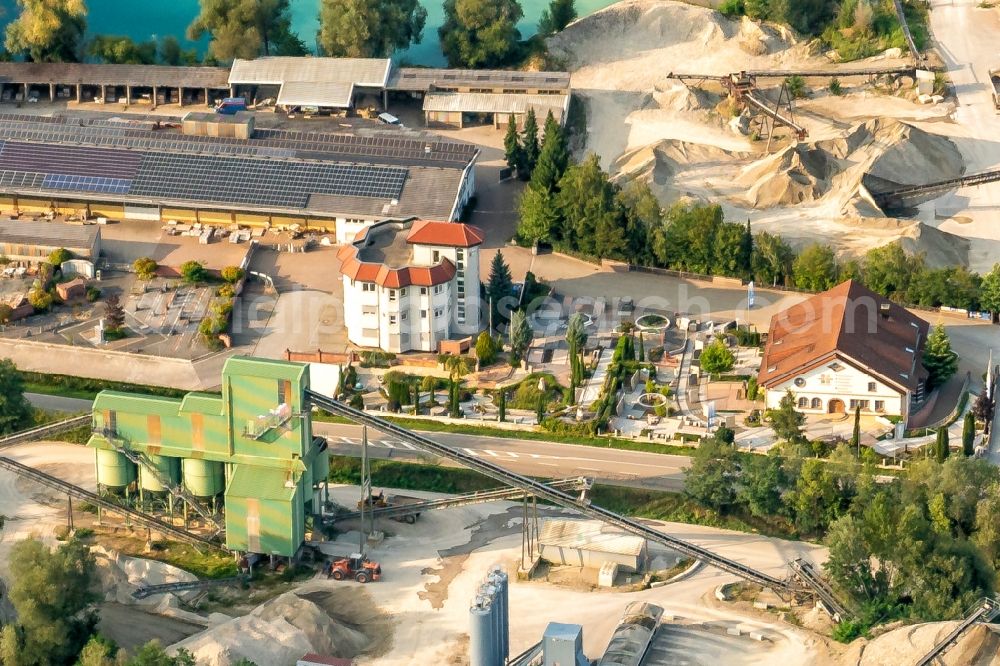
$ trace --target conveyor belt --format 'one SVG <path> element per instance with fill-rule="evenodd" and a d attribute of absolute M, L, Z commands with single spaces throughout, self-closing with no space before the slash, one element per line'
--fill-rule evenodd
<path fill-rule="evenodd" d="M 213 587 L 243 584 L 248 579 L 244 576 L 228 577 L 230 578 L 188 581 L 138 587 L 132 594 L 133 598 L 142 599 L 158 594 L 208 588 Z"/>
<path fill-rule="evenodd" d="M 796 134 L 799 140 L 804 140 L 807 135 L 807 130 L 790 119 L 783 116 L 775 110 L 771 108 L 762 100 L 749 92 L 742 95 L 742 99 L 762 113 L 768 116 L 778 123 L 786 126 L 792 129 Z"/>
<path fill-rule="evenodd" d="M 940 193 L 966 186 L 976 186 L 1000 181 L 1000 170 L 993 170 L 925 184 L 900 186 L 879 191 L 866 184 L 867 189 L 876 203 L 883 209 L 890 209 L 903 207 L 907 199 L 932 194 Z"/>
<path fill-rule="evenodd" d="M 916 666 L 930 666 L 934 660 L 946 651 L 961 638 L 961 636 L 975 624 L 981 622 L 988 622 L 1000 613 L 1000 605 L 995 600 L 988 598 L 982 598 L 960 624 L 917 662 Z"/>
<path fill-rule="evenodd" d="M 911 32 L 907 23 L 903 6 L 901 0 L 894 0 L 895 9 L 897 14 L 897 17 L 907 42 L 911 54 L 918 62 L 924 59 L 924 57 L 916 46 Z"/>
<path fill-rule="evenodd" d="M 150 515 L 107 500 L 94 493 L 6 457 L 0 457 L 0 467 L 65 494 L 88 502 L 109 511 L 125 516 L 137 523 L 180 540 L 194 544 L 219 548 L 218 544 L 208 539 L 179 528 Z"/>
<path fill-rule="evenodd" d="M 706 562 L 736 576 L 773 589 L 796 590 L 796 585 L 784 579 L 780 579 L 719 555 L 702 547 L 674 537 L 585 501 L 580 503 L 574 496 L 535 480 L 512 472 L 500 466 L 439 443 L 421 434 L 411 431 L 385 419 L 371 415 L 328 397 L 306 390 L 306 397 L 312 404 L 333 414 L 345 417 L 356 423 L 369 426 L 428 452 L 450 459 L 493 479 L 537 497 L 617 527 L 625 531 L 666 546 L 686 555 Z"/>
<path fill-rule="evenodd" d="M 26 442 L 42 440 L 54 435 L 83 426 L 91 424 L 92 415 L 88 413 L 83 415 L 73 417 L 9 435 L 0 439 L 0 448 L 7 447 Z"/>
<path fill-rule="evenodd" d="M 837 599 L 832 589 L 823 578 L 819 576 L 811 564 L 799 558 L 790 562 L 790 566 L 803 583 L 812 589 L 826 606 L 834 620 L 841 621 L 849 617 L 846 607 Z"/>
<path fill-rule="evenodd" d="M 449 508 L 498 501 L 519 499 L 525 496 L 525 491 L 515 488 L 504 487 L 490 490 L 473 492 L 449 497 L 410 503 L 403 505 L 365 508 L 364 516 L 378 518 L 397 518 L 436 509 Z M 591 482 L 582 476 L 548 482 L 547 486 L 564 490 L 585 490 L 590 488 Z M 324 517 L 330 522 L 361 518 L 361 511 L 351 511 Z"/>

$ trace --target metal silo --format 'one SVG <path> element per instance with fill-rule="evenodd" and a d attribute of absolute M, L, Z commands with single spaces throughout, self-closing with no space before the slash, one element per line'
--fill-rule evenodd
<path fill-rule="evenodd" d="M 496 662 L 496 638 L 493 625 L 493 610 L 489 599 L 478 595 L 469 610 L 470 624 L 470 666 L 502 666 Z"/>
<path fill-rule="evenodd" d="M 113 488 L 122 488 L 127 486 L 136 479 L 136 466 L 123 454 L 112 450 L 96 449 L 96 473 L 98 485 Z"/>
<path fill-rule="evenodd" d="M 494 603 L 497 607 L 496 613 L 500 624 L 500 631 L 498 638 L 502 663 L 505 663 L 509 655 L 509 578 L 499 565 L 493 565 L 487 579 L 497 590 Z"/>
<path fill-rule="evenodd" d="M 197 497 L 212 497 L 224 491 L 224 470 L 223 463 L 199 459 L 185 458 L 182 462 L 183 477 L 185 486 L 191 494 Z"/>
<path fill-rule="evenodd" d="M 172 457 L 152 455 L 147 456 L 156 474 L 144 465 L 139 466 L 139 480 L 142 490 L 150 492 L 163 492 L 167 490 L 159 479 L 167 480 L 175 486 L 180 480 L 180 459 Z"/>

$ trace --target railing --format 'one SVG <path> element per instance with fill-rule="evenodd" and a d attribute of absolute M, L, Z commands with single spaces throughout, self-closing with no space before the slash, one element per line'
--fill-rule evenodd
<path fill-rule="evenodd" d="M 988 622 L 1000 613 L 1000 604 L 990 598 L 983 598 L 971 609 L 967 613 L 964 620 L 951 632 L 918 661 L 916 666 L 929 666 L 942 654 L 960 639 L 962 635 L 978 622 Z"/>

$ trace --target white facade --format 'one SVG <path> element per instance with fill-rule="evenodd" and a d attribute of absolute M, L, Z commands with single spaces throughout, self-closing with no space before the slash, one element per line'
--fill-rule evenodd
<path fill-rule="evenodd" d="M 860 405 L 862 414 L 907 417 L 909 409 L 910 396 L 889 385 L 873 374 L 862 371 L 839 357 L 813 369 L 792 377 L 766 390 L 766 404 L 768 408 L 777 408 L 782 397 L 790 390 L 795 397 L 798 411 L 805 413 L 853 413 L 856 406 Z"/>
<path fill-rule="evenodd" d="M 426 285 L 412 284 L 395 288 L 343 275 L 345 323 L 349 341 L 357 346 L 377 348 L 394 353 L 413 351 L 436 352 L 442 340 L 476 335 L 480 329 L 480 305 L 479 250 L 477 246 L 465 247 L 433 246 L 413 244 L 411 267 L 440 266 L 445 258 L 455 266 L 454 277 L 439 284 Z"/>

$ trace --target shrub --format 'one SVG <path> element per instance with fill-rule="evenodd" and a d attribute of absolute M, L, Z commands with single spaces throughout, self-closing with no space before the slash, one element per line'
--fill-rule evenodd
<path fill-rule="evenodd" d="M 65 248 L 58 248 L 50 253 L 48 260 L 48 263 L 57 268 L 61 266 L 61 264 L 73 258 L 73 254 Z"/>
<path fill-rule="evenodd" d="M 28 300 L 29 302 L 36 312 L 46 312 L 52 305 L 54 300 L 52 295 L 45 291 L 39 288 L 34 288 L 28 294 Z"/>
<path fill-rule="evenodd" d="M 803 77 L 796 75 L 785 78 L 784 84 L 790 96 L 795 99 L 800 99 L 808 96 L 808 92 Z"/>
<path fill-rule="evenodd" d="M 192 284 L 203 282 L 207 277 L 207 271 L 202 263 L 194 260 L 191 260 L 183 263 L 180 267 L 180 273 L 185 282 Z"/>
<path fill-rule="evenodd" d="M 230 284 L 234 284 L 243 278 L 245 274 L 244 270 L 242 268 L 235 266 L 227 266 L 221 270 L 221 278 Z"/>
<path fill-rule="evenodd" d="M 86 289 L 86 300 L 91 303 L 95 302 L 100 298 L 101 294 L 101 290 L 97 288 L 89 285 Z"/>
<path fill-rule="evenodd" d="M 497 354 L 497 346 L 496 341 L 488 331 L 484 331 L 479 334 L 476 343 L 476 354 L 481 366 L 487 366 L 491 364 L 495 361 Z"/>
<path fill-rule="evenodd" d="M 744 0 L 725 0 L 718 6 L 718 11 L 725 16 L 729 18 L 734 18 L 745 14 L 745 4 Z"/>
<path fill-rule="evenodd" d="M 216 293 L 219 297 L 226 298 L 233 298 L 235 294 L 234 286 L 228 283 L 219 287 Z"/>
<path fill-rule="evenodd" d="M 143 257 L 133 261 L 133 269 L 140 280 L 150 280 L 154 278 L 158 267 L 157 262 L 151 258 L 147 257 Z"/>
<path fill-rule="evenodd" d="M 838 78 L 833 78 L 829 85 L 829 89 L 830 93 L 836 96 L 840 96 L 844 93 L 840 82 Z"/>
<path fill-rule="evenodd" d="M 13 313 L 13 309 L 9 305 L 5 303 L 0 303 L 0 324 L 6 324 L 10 323 L 10 319 Z"/>

